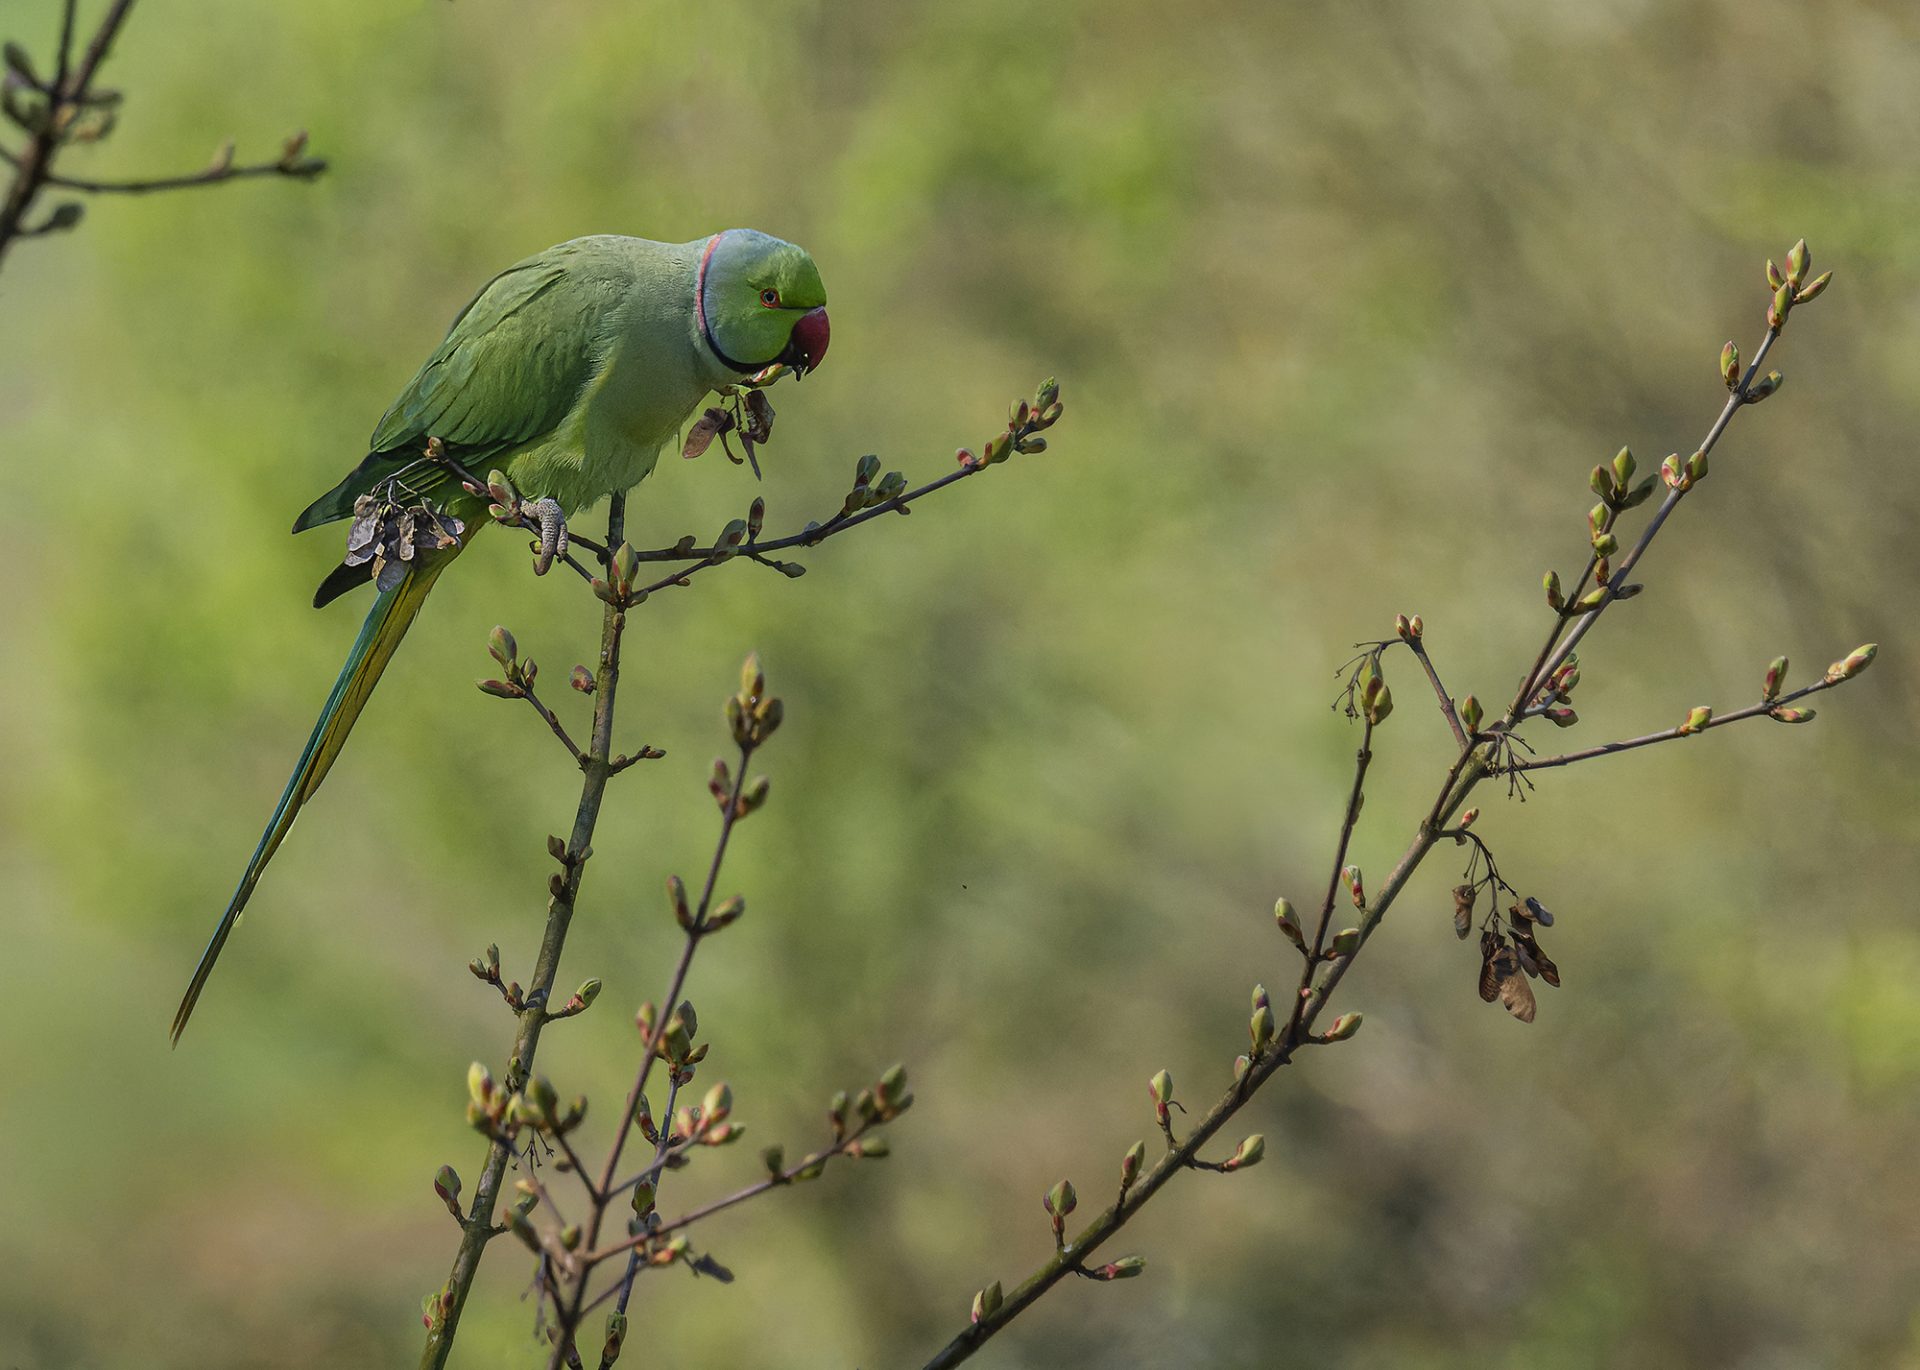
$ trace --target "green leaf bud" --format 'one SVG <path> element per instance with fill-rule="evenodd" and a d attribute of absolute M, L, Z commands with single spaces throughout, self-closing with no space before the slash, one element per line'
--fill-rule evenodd
<path fill-rule="evenodd" d="M 1282 934 L 1298 948 L 1305 949 L 1304 937 L 1293 906 L 1289 900 L 1283 897 L 1276 901 L 1274 908 L 1274 916 L 1278 927 Z"/>
<path fill-rule="evenodd" d="M 1832 270 L 1823 273 L 1797 292 L 1794 298 L 1796 304 L 1807 302 L 1815 298 L 1825 290 L 1832 278 Z"/>
<path fill-rule="evenodd" d="M 1264 1158 L 1264 1136 L 1255 1133 L 1242 1140 L 1235 1152 L 1223 1165 L 1223 1169 L 1229 1172 L 1245 1169 L 1257 1164 Z"/>
<path fill-rule="evenodd" d="M 1047 1192 L 1043 1201 L 1045 1209 L 1048 1213 L 1056 1218 L 1063 1218 L 1071 1214 L 1077 1206 L 1077 1194 L 1070 1180 L 1063 1179 Z"/>
<path fill-rule="evenodd" d="M 1469 694 L 1459 704 L 1459 714 L 1463 725 L 1469 733 L 1477 733 L 1484 718 L 1482 706 L 1475 695 Z"/>
<path fill-rule="evenodd" d="M 1850 679 L 1862 673 L 1873 661 L 1877 654 L 1877 644 L 1869 643 L 1857 648 L 1847 656 L 1829 666 L 1825 678 L 1830 681 L 1838 681 Z"/>

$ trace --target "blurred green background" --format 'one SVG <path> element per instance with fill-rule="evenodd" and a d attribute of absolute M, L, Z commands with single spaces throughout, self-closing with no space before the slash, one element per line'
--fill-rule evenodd
<path fill-rule="evenodd" d="M 444 584 L 259 896 L 178 1053 L 164 1026 L 358 622 L 358 607 L 307 608 L 336 536 L 287 537 L 290 517 L 359 457 L 370 426 L 479 281 L 531 250 L 590 231 L 682 239 L 745 223 L 807 243 L 829 282 L 836 341 L 820 376 L 782 389 L 764 492 L 780 530 L 833 510 L 862 451 L 927 479 L 1051 372 L 1068 402 L 1052 447 L 816 552 L 798 583 L 742 565 L 650 602 L 632 634 L 624 736 L 669 752 L 616 786 L 561 979 L 605 978 L 600 1006 L 548 1036 L 542 1066 L 608 1111 L 636 1058 L 629 1009 L 660 992 L 676 940 L 659 882 L 704 860 L 715 823 L 702 787 L 739 657 L 758 647 L 789 710 L 765 761 L 775 787 L 724 881 L 752 910 L 697 963 L 692 993 L 753 1142 L 672 1178 L 670 1212 L 751 1179 L 759 1143 L 813 1144 L 827 1094 L 908 1061 L 920 1103 L 893 1132 L 894 1155 L 714 1221 L 701 1235 L 739 1283 L 648 1277 L 627 1354 L 640 1365 L 913 1367 L 963 1324 L 972 1290 L 1025 1273 L 1049 1246 L 1039 1195 L 1065 1174 L 1093 1201 L 1151 1120 L 1142 1085 L 1162 1065 L 1194 1102 L 1224 1087 L 1253 982 L 1294 973 L 1268 909 L 1321 889 L 1356 734 L 1327 707 L 1349 644 L 1416 610 L 1451 688 L 1504 698 L 1545 627 L 1538 577 L 1578 570 L 1588 467 L 1628 442 L 1648 464 L 1693 445 L 1720 404 L 1719 343 L 1758 341 L 1764 261 L 1804 234 L 1836 286 L 1787 333 L 1782 395 L 1739 421 L 1648 567 L 1650 590 L 1589 639 L 1574 746 L 1673 724 L 1694 703 L 1749 703 L 1768 657 L 1790 652 L 1801 680 L 1861 640 L 1883 642 L 1880 665 L 1797 730 L 1758 724 L 1565 772 L 1481 819 L 1510 876 L 1561 915 L 1547 942 L 1566 974 L 1527 1029 L 1475 998 L 1476 956 L 1449 927 L 1453 857 L 1436 858 L 1340 993 L 1369 1023 L 1352 1045 L 1302 1061 L 1242 1116 L 1270 1142 L 1259 1170 L 1183 1180 L 1114 1247 L 1149 1257 L 1145 1280 L 1062 1288 L 979 1360 L 1002 1367 L 1920 1367 L 1920 926 L 1912 608 L 1920 498 L 1920 19 L 1904 0 L 1489 0 L 1485 3 L 585 3 L 212 3 L 137 7 L 106 77 L 131 93 L 121 132 L 62 166 L 101 176 L 191 168 L 223 136 L 260 157 L 301 124 L 335 168 L 312 187 L 259 183 L 95 205 L 76 234 L 18 246 L 0 277 L 5 707 L 0 710 L 0 1025 L 10 1046 L 0 1150 L 0 1367 L 227 1367 L 409 1364 L 455 1234 L 428 1187 L 436 1165 L 479 1170 L 462 1112 L 468 1060 L 502 1062 L 510 1023 L 462 963 L 491 940 L 524 980 L 544 910 L 544 833 L 565 829 L 577 785 L 534 718 L 473 691 L 495 621 L 556 676 L 593 651 L 597 605 L 496 534 Z M 1404 663 L 1356 858 L 1383 874 L 1445 766 L 1447 739 Z M 744 468 L 667 460 L 634 504 L 637 542 L 714 531 L 754 493 Z M 532 1364 L 526 1260 L 503 1243 L 488 1257 L 454 1364 Z M 55 7 L 9 5 L 4 29 L 45 52 Z"/>

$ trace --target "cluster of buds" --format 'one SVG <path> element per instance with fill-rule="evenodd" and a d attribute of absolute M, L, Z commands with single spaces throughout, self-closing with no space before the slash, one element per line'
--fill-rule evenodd
<path fill-rule="evenodd" d="M 1605 509 L 1616 511 L 1631 509 L 1645 502 L 1654 492 L 1657 482 L 1651 474 L 1635 484 L 1633 480 L 1638 464 L 1629 448 L 1622 447 L 1610 464 L 1596 465 L 1590 474 L 1590 487 L 1600 499 Z M 1595 529 L 1596 544 L 1601 534 Z"/>
<path fill-rule="evenodd" d="M 767 693 L 765 677 L 756 652 L 748 656 L 742 665 L 740 690 L 728 698 L 725 708 L 725 717 L 735 742 L 744 752 L 763 746 L 783 721 L 784 706 L 780 699 Z M 754 807 L 764 800 L 764 785 L 762 792 Z M 722 773 L 717 769 L 716 778 Z"/>
<path fill-rule="evenodd" d="M 469 1124 L 490 1137 L 510 1136 L 524 1125 L 544 1134 L 566 1134 L 579 1126 L 585 1116 L 587 1100 L 578 1096 L 562 1111 L 554 1086 L 543 1077 L 533 1076 L 521 1090 L 510 1093 L 498 1085 L 482 1062 L 470 1065 L 468 1079 L 470 1098 L 467 1114 Z"/>
<path fill-rule="evenodd" d="M 697 1013 L 690 1001 L 682 999 L 663 1025 L 657 1022 L 658 1012 L 653 1002 L 643 1003 L 636 1013 L 636 1025 L 646 1046 L 669 1065 L 669 1080 L 676 1085 L 683 1085 L 692 1079 L 696 1068 L 708 1055 L 709 1043 L 696 1043 L 699 1022 Z M 637 1106 L 635 1121 L 649 1142 L 657 1143 L 659 1139 L 646 1112 L 644 1097 Z"/>
<path fill-rule="evenodd" d="M 1660 473 L 1662 481 L 1668 488 L 1685 494 L 1709 474 L 1710 464 L 1706 452 L 1697 450 L 1685 459 L 1677 453 L 1670 454 L 1663 460 Z"/>
<path fill-rule="evenodd" d="M 509 1121 L 526 1125 L 543 1134 L 566 1134 L 577 1128 L 584 1118 L 588 1104 L 584 1096 L 576 1096 L 562 1112 L 557 1094 L 552 1085 L 542 1076 L 534 1075 L 524 1088 L 509 1099 L 506 1114 Z"/>
<path fill-rule="evenodd" d="M 1533 697 L 1532 707 L 1558 728 L 1572 727 L 1578 720 L 1578 715 L 1571 705 L 1572 693 L 1580 681 L 1580 672 L 1577 656 L 1570 653 L 1566 660 L 1556 668 Z"/>
<path fill-rule="evenodd" d="M 482 982 L 495 988 L 513 1011 L 519 1012 L 527 1006 L 522 988 L 518 982 L 504 980 L 501 970 L 498 944 L 490 944 L 481 955 L 469 961 L 468 966 L 469 972 Z"/>
<path fill-rule="evenodd" d="M 1063 411 L 1058 381 L 1050 378 L 1039 386 L 1032 400 L 1020 399 L 1011 403 L 1007 428 L 984 443 L 978 456 L 969 449 L 961 448 L 956 454 L 956 459 L 963 468 L 976 468 L 1002 463 L 1015 453 L 1038 454 L 1047 450 L 1047 440 L 1039 435 L 1058 421 Z"/>
<path fill-rule="evenodd" d="M 744 1133 L 744 1126 L 731 1121 L 733 1095 L 729 1085 L 721 1081 L 711 1087 L 700 1104 L 683 1106 L 676 1110 L 669 1124 L 667 1142 L 670 1147 L 683 1149 L 692 1145 L 711 1146 L 725 1145 L 738 1140 Z"/>
<path fill-rule="evenodd" d="M 1831 270 L 1809 281 L 1807 274 L 1811 265 L 1811 254 L 1806 242 L 1802 238 L 1789 251 L 1786 258 L 1787 265 L 1784 273 L 1769 259 L 1766 270 L 1768 286 L 1774 292 L 1769 307 L 1767 319 L 1769 330 L 1777 333 L 1783 326 L 1792 307 L 1813 300 L 1826 288 L 1832 277 Z"/>
<path fill-rule="evenodd" d="M 629 542 L 624 541 L 612 553 L 608 559 L 605 579 L 597 576 L 590 578 L 590 587 L 597 598 L 617 608 L 628 608 L 644 602 L 648 591 L 636 585 L 643 564 L 636 551 Z"/>
<path fill-rule="evenodd" d="M 1423 636 L 1423 621 L 1420 615 L 1409 616 L 1397 613 L 1395 620 L 1395 631 L 1400 640 L 1411 644 L 1421 640 Z"/>
<path fill-rule="evenodd" d="M 1577 617 L 1598 608 L 1608 597 L 1609 562 L 1598 554 L 1599 545 L 1596 540 L 1595 587 L 1571 600 L 1564 595 L 1561 579 L 1556 571 L 1548 571 L 1543 578 L 1545 597 L 1550 608 L 1561 617 Z M 1589 526 L 1597 536 L 1605 515 L 1604 506 L 1596 506 L 1589 513 Z M 1615 598 L 1625 599 L 1639 593 L 1641 586 L 1622 586 Z"/>
<path fill-rule="evenodd" d="M 746 908 L 744 897 L 736 894 L 728 897 L 708 911 L 703 918 L 689 904 L 684 883 L 678 875 L 668 879 L 669 900 L 679 925 L 684 930 L 703 936 L 726 928 L 743 916 Z"/>
<path fill-rule="evenodd" d="M 495 626 L 488 636 L 488 653 L 500 667 L 504 678 L 484 679 L 477 685 L 486 694 L 509 699 L 526 697 L 532 693 L 538 672 L 537 662 L 530 658 L 522 660 L 518 657 L 517 642 L 512 632 L 503 626 Z"/>
<path fill-rule="evenodd" d="M 4 46 L 5 77 L 0 78 L 0 113 L 29 137 L 49 136 L 61 143 L 95 143 L 109 135 L 116 124 L 121 91 L 90 87 L 85 92 L 74 92 L 71 82 L 58 90 L 59 80 L 40 76 L 24 46 L 10 40 Z M 70 229 L 80 221 L 83 209 L 78 201 L 60 204 L 45 222 L 26 231 L 34 235 Z M 303 131 L 287 141 L 291 151 L 277 169 L 287 175 L 310 175 L 325 167 L 320 161 L 313 172 L 293 169 L 306 137 Z M 233 146 L 230 141 L 222 145 L 203 174 L 211 180 L 227 173 L 232 164 Z"/>
<path fill-rule="evenodd" d="M 868 454 L 858 458 L 852 483 L 844 499 L 839 518 L 846 518 L 862 510 L 886 504 L 906 492 L 907 482 L 905 474 L 897 470 L 880 474 L 880 460 L 877 455 Z"/>
<path fill-rule="evenodd" d="M 872 1085 L 858 1091 L 850 1097 L 847 1091 L 837 1091 L 830 1100 L 828 1112 L 829 1127 L 835 1144 L 843 1142 L 851 1135 L 858 1136 L 874 1126 L 894 1120 L 912 1106 L 913 1096 L 909 1090 L 904 1065 L 895 1063 Z M 886 1151 L 873 1152 L 870 1142 L 863 1154 L 885 1156 Z"/>
<path fill-rule="evenodd" d="M 1377 654 L 1369 657 L 1363 670 L 1358 689 L 1358 710 L 1369 725 L 1378 725 L 1391 714 L 1393 707 L 1392 695 L 1381 671 Z"/>

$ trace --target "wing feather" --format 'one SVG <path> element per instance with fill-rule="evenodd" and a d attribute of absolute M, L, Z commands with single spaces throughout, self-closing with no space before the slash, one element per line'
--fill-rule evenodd
<path fill-rule="evenodd" d="M 348 516 L 355 499 L 422 454 L 428 436 L 439 437 L 452 455 L 471 467 L 538 438 L 559 427 L 597 372 L 611 335 L 610 319 L 632 281 L 626 257 L 600 239 L 559 245 L 506 269 L 487 283 L 456 317 L 443 341 L 384 414 L 371 437 L 368 456 L 340 484 L 316 501 L 296 520 L 295 531 Z M 436 471 L 408 484 L 425 492 L 446 481 L 445 473 Z"/>

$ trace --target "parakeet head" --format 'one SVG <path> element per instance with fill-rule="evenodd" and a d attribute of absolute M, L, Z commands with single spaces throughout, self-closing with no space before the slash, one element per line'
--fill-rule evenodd
<path fill-rule="evenodd" d="M 803 372 L 817 367 L 827 352 L 830 334 L 824 289 L 817 267 L 805 249 L 754 230 L 730 229 L 713 236 L 704 245 L 697 279 L 696 312 L 707 345 L 724 364 L 746 375 L 780 362 Z"/>

